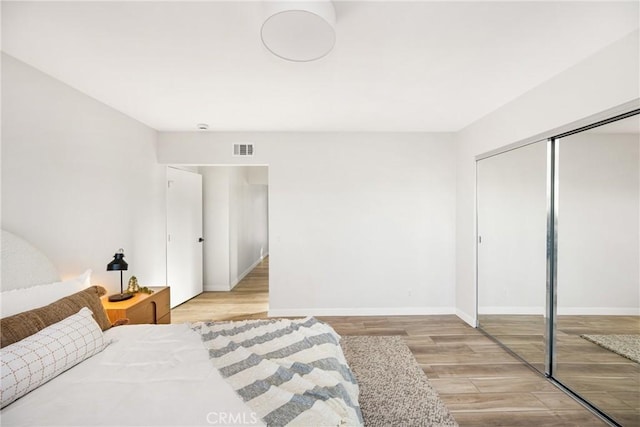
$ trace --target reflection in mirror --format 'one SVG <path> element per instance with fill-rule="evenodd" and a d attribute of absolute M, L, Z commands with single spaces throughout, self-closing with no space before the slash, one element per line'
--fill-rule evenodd
<path fill-rule="evenodd" d="M 547 207 L 546 182 L 547 176 L 546 141 L 542 141 L 477 161 L 478 293 L 478 321 L 480 327 L 540 371 L 544 373 L 545 343 L 546 249 L 546 211 Z"/>
<path fill-rule="evenodd" d="M 557 283 L 557 314 L 555 360 L 553 377 L 624 426 L 640 425 L 640 155 L 640 115 L 631 117 L 559 139 L 558 182 L 557 206 L 558 216 Z"/>

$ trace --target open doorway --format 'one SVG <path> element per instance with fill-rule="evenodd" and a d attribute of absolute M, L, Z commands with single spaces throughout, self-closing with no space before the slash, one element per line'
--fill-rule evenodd
<path fill-rule="evenodd" d="M 203 166 L 197 166 L 197 173 L 202 176 L 203 247 L 203 287 L 204 293 L 175 309 L 171 314 L 175 319 L 192 320 L 219 320 L 240 317 L 266 317 L 268 310 L 269 257 L 269 187 L 267 166 Z"/>
<path fill-rule="evenodd" d="M 268 210 L 268 166 L 203 166 L 199 168 L 203 180 L 203 226 L 205 239 L 204 250 L 204 291 L 230 291 L 262 261 L 269 255 Z"/>

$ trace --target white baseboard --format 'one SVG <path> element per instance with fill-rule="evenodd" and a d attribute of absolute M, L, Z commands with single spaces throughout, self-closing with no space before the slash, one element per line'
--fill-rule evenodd
<path fill-rule="evenodd" d="M 318 308 L 296 309 L 269 309 L 268 314 L 271 317 L 295 317 L 318 316 L 385 316 L 408 315 L 432 315 L 455 314 L 455 307 L 395 307 L 393 308 Z"/>
<path fill-rule="evenodd" d="M 459 318 L 472 327 L 477 327 L 477 322 L 475 318 L 467 313 L 462 311 L 458 309 L 457 308 L 455 313 Z"/>

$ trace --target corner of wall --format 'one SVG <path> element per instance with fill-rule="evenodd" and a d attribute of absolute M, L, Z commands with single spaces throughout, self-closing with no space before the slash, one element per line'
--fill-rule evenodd
<path fill-rule="evenodd" d="M 470 315 L 467 313 L 457 308 L 456 309 L 456 316 L 472 327 L 476 328 L 477 326 L 477 320 L 475 316 Z"/>

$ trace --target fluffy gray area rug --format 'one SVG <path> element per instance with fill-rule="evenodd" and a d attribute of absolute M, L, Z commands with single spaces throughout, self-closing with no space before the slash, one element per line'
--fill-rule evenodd
<path fill-rule="evenodd" d="M 342 336 L 341 345 L 346 358 L 359 383 L 360 389 L 359 401 L 365 426 L 404 426 L 454 426 L 458 425 L 430 383 L 401 337 L 395 336 Z"/>
<path fill-rule="evenodd" d="M 629 359 L 637 363 L 640 363 L 640 335 L 597 335 L 583 334 L 581 337 L 617 354 Z"/>

